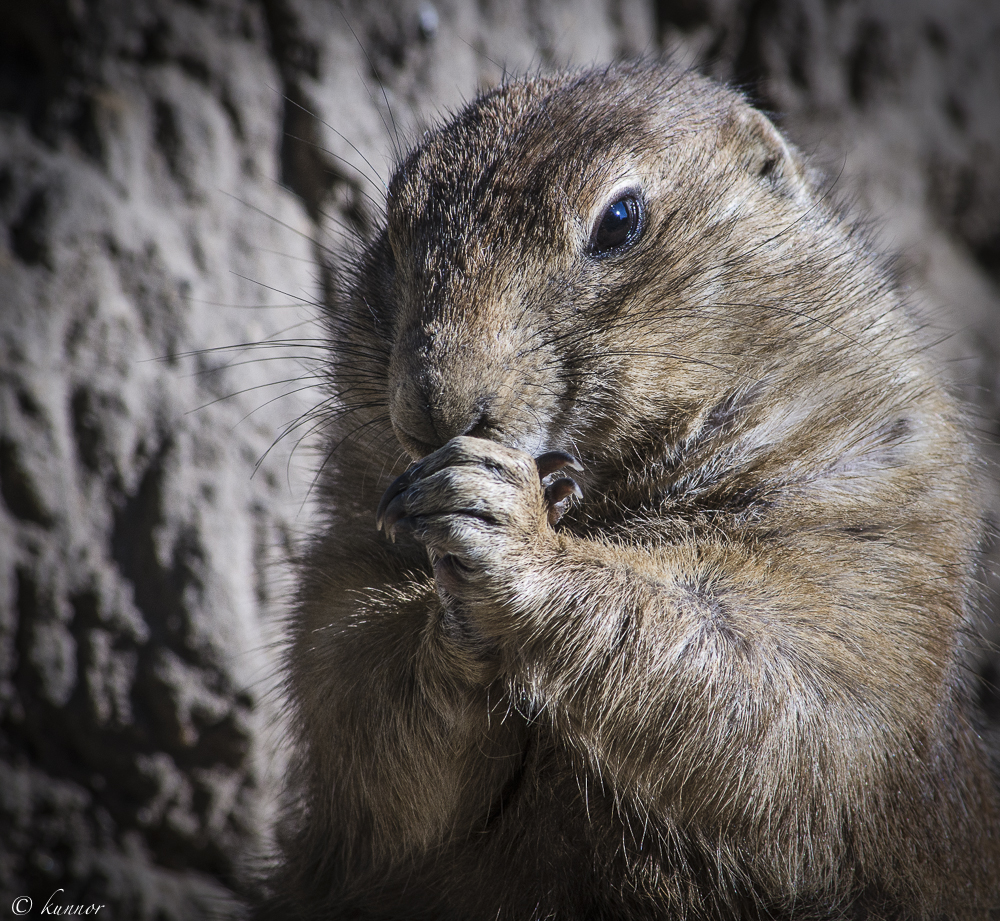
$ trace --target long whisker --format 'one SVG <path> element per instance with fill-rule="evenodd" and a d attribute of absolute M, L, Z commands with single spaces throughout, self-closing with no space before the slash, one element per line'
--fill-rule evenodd
<path fill-rule="evenodd" d="M 363 54 L 371 71 L 377 78 L 384 102 L 392 124 L 392 138 L 394 146 L 394 153 L 397 159 L 402 159 L 402 148 L 397 127 L 381 77 L 370 56 L 367 49 L 360 39 L 344 11 L 340 8 L 341 15 Z M 390 129 L 382 119 L 388 135 Z M 386 185 L 385 190 L 388 194 L 388 186 Z"/>
<path fill-rule="evenodd" d="M 319 117 L 316 113 L 311 111 L 286 95 L 282 98 L 289 103 L 318 121 L 349 145 L 362 159 L 371 171 L 373 177 L 363 177 L 370 182 L 375 179 L 374 185 L 380 185 L 387 194 L 388 186 L 381 177 L 378 171 L 361 150 L 340 131 Z M 342 158 L 306 139 L 292 137 L 296 140 L 318 147 L 330 156 L 340 160 L 364 176 L 355 166 Z"/>

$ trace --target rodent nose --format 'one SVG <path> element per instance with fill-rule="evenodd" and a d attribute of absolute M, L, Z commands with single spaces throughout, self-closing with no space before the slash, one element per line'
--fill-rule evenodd
<path fill-rule="evenodd" d="M 460 434 L 487 438 L 492 427 L 488 408 L 492 401 L 488 395 L 473 394 L 464 388 L 434 386 L 434 382 L 423 378 L 411 378 L 401 382 L 396 389 L 390 402 L 390 414 L 393 427 L 400 441 L 409 453 L 421 456 L 430 453 Z"/>

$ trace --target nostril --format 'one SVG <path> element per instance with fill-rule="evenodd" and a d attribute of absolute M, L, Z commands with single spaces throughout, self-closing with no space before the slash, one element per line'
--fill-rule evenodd
<path fill-rule="evenodd" d="M 489 400 L 483 400 L 471 407 L 465 407 L 444 401 L 430 408 L 429 417 L 432 426 L 442 445 L 452 438 L 459 436 L 469 436 L 483 438 L 490 438 L 496 427 L 493 418 L 483 407 L 489 404 Z"/>
<path fill-rule="evenodd" d="M 496 429 L 493 419 L 484 412 L 480 414 L 478 418 L 473 421 L 465 432 L 459 433 L 468 436 L 489 439 Z"/>

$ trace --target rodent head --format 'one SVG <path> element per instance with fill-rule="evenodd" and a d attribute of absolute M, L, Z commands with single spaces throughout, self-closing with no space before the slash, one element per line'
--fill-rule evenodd
<path fill-rule="evenodd" d="M 356 314 L 369 317 L 387 363 L 386 393 L 393 431 L 411 457 L 423 456 L 460 433 L 492 438 L 533 453 L 552 448 L 607 453 L 654 421 L 678 430 L 734 392 L 760 387 L 763 378 L 794 375 L 797 357 L 830 332 L 822 291 L 861 285 L 856 262 L 838 256 L 838 231 L 795 156 L 769 121 L 734 94 L 696 76 L 655 65 L 621 65 L 601 70 L 513 81 L 476 100 L 443 127 L 429 133 L 399 167 L 389 184 L 386 227 L 362 260 L 355 293 Z"/>

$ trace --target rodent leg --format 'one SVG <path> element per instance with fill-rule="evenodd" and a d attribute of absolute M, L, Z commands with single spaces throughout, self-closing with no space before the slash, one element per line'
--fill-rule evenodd
<path fill-rule="evenodd" d="M 741 792 L 753 787 L 752 804 L 784 802 L 776 784 L 796 783 L 800 796 L 784 830 L 786 848 L 809 821 L 836 827 L 837 812 L 827 812 L 823 791 L 832 786 L 862 791 L 881 777 L 871 751 L 905 751 L 905 730 L 885 719 L 886 695 L 904 694 L 865 658 L 865 624 L 854 622 L 850 633 L 836 599 L 825 602 L 815 558 L 776 544 L 744 546 L 707 535 L 661 545 L 633 545 L 628 549 L 552 527 L 538 467 L 528 454 L 490 441 L 460 436 L 414 466 L 384 507 L 386 525 L 397 534 L 409 534 L 426 547 L 447 618 L 465 626 L 454 637 L 470 636 L 534 704 L 559 722 L 560 733 L 595 763 L 624 799 L 655 811 L 671 806 L 678 816 L 721 827 L 746 822 L 749 828 L 768 828 L 765 815 L 745 815 Z M 844 723 L 856 727 L 852 745 L 831 737 Z M 746 761 L 726 756 L 717 741 L 725 737 L 730 749 L 753 753 Z M 775 591 L 778 583 L 798 585 L 802 594 Z M 816 764 L 824 766 L 821 781 L 812 779 Z"/>

